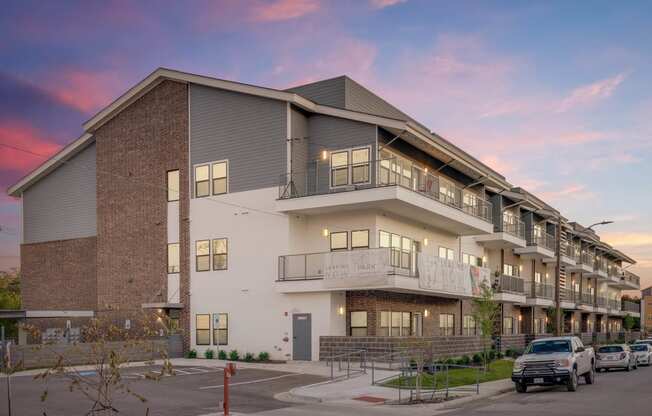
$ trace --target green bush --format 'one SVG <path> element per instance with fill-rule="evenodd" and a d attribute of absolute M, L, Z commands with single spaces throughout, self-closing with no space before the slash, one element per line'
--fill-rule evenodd
<path fill-rule="evenodd" d="M 190 349 L 186 354 L 186 358 L 196 358 L 197 356 L 197 351 L 193 349 Z"/>
<path fill-rule="evenodd" d="M 510 348 L 508 348 L 505 353 L 506 356 L 509 357 L 514 357 L 516 352 L 514 349 Z"/>
<path fill-rule="evenodd" d="M 483 363 L 483 359 L 481 354 L 477 353 L 473 355 L 472 360 L 474 364 L 481 364 Z"/>
<path fill-rule="evenodd" d="M 244 361 L 249 362 L 255 361 L 254 360 L 254 355 L 252 353 L 246 352 L 244 356 Z"/>
<path fill-rule="evenodd" d="M 269 353 L 265 352 L 260 352 L 258 355 L 258 361 L 269 361 L 270 355 L 269 357 Z"/>
<path fill-rule="evenodd" d="M 238 351 L 236 350 L 231 350 L 229 353 L 229 360 L 235 361 L 239 360 L 240 357 Z"/>
<path fill-rule="evenodd" d="M 496 351 L 492 349 L 493 350 L 489 350 L 488 355 L 488 361 L 492 361 L 495 360 L 496 356 Z"/>
<path fill-rule="evenodd" d="M 207 359 L 213 359 L 214 357 L 214 350 L 210 349 L 206 349 L 204 353 L 204 357 Z"/>
<path fill-rule="evenodd" d="M 448 358 L 445 360 L 445 364 L 452 365 L 456 363 L 454 359 L 450 358 Z"/>
<path fill-rule="evenodd" d="M 226 360 L 227 359 L 227 355 L 226 351 L 222 350 L 219 350 L 218 353 L 218 359 L 222 360 Z"/>
<path fill-rule="evenodd" d="M 504 354 L 502 352 L 498 352 L 496 355 L 497 359 L 502 359 L 504 358 Z"/>
<path fill-rule="evenodd" d="M 460 360 L 462 365 L 469 365 L 471 363 L 471 359 L 468 355 L 464 355 Z"/>

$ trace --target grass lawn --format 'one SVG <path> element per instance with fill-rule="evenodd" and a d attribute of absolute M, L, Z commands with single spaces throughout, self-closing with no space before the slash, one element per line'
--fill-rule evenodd
<path fill-rule="evenodd" d="M 480 372 L 480 383 L 502 379 L 511 377 L 513 365 L 513 361 L 509 360 L 498 360 L 493 362 L 489 366 L 489 370 L 485 373 L 482 369 L 478 370 L 469 368 L 451 369 L 449 372 L 449 387 L 454 387 L 472 384 L 476 384 L 477 373 Z M 445 388 L 445 373 L 437 374 L 436 376 L 424 373 L 422 376 L 422 387 L 427 388 L 432 388 L 436 381 L 436 388 Z M 402 378 L 400 383 L 402 387 L 413 387 L 415 382 L 416 376 L 410 377 Z M 399 387 L 399 382 L 397 378 L 385 383 L 386 387 Z"/>

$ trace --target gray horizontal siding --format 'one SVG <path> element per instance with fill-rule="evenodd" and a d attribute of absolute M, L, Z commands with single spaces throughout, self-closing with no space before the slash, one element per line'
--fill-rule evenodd
<path fill-rule="evenodd" d="M 319 104 L 341 108 L 345 108 L 345 99 L 346 77 L 342 76 L 336 78 L 319 81 L 289 89 L 288 91 L 294 92 Z"/>
<path fill-rule="evenodd" d="M 407 120 L 411 119 L 410 117 L 385 101 L 381 98 L 356 82 L 347 78 L 346 81 L 346 108 L 350 110 L 403 120 Z"/>
<path fill-rule="evenodd" d="M 280 175 L 286 172 L 287 147 L 286 143 L 287 117 L 287 103 L 270 99 L 195 85 L 191 85 L 189 90 L 190 98 L 190 158 L 192 165 L 218 160 L 229 159 L 229 192 L 236 192 L 278 186 Z"/>
<path fill-rule="evenodd" d="M 88 237 L 97 235 L 96 209 L 96 151 L 94 143 L 38 182 L 26 190 L 23 194 L 23 223 L 24 243 L 30 243 Z"/>

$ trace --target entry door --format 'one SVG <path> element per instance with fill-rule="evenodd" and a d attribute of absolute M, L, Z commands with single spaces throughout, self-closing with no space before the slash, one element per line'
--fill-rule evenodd
<path fill-rule="evenodd" d="M 311 314 L 293 314 L 293 360 L 299 360 L 310 361 L 312 356 L 311 353 Z"/>

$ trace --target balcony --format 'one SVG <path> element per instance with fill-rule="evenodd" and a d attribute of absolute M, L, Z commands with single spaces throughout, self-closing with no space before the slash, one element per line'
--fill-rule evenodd
<path fill-rule="evenodd" d="M 514 249 L 514 253 L 526 258 L 551 259 L 555 257 L 555 237 L 549 234 L 545 233 L 537 235 L 535 234 L 534 230 L 531 230 L 526 247 Z"/>
<path fill-rule="evenodd" d="M 560 290 L 560 306 L 564 309 L 577 309 L 578 305 L 580 301 L 580 297 L 579 293 L 571 289 L 561 287 Z M 553 300 L 554 298 L 554 285 L 553 287 Z"/>
<path fill-rule="evenodd" d="M 521 248 L 526 247 L 525 232 L 524 222 L 519 219 L 515 218 L 513 223 L 503 223 L 502 227 L 490 234 L 476 236 L 475 238 L 478 243 L 481 243 L 488 248 L 496 249 L 509 248 Z"/>
<path fill-rule="evenodd" d="M 609 299 L 607 305 L 609 315 L 614 315 L 619 316 L 622 314 L 621 311 L 621 301 L 620 301 L 616 299 Z"/>
<path fill-rule="evenodd" d="M 293 293 L 372 289 L 424 294 L 460 299 L 474 297 L 480 295 L 480 286 L 483 282 L 489 284 L 490 269 L 468 265 L 422 253 L 415 254 L 391 248 L 373 248 L 367 249 L 279 256 L 277 288 L 280 293 Z"/>
<path fill-rule="evenodd" d="M 578 258 L 573 246 L 566 242 L 565 240 L 560 241 L 561 254 L 560 261 L 562 266 L 569 267 L 573 267 L 577 265 Z M 557 259 L 556 256 L 551 258 L 544 258 L 543 261 L 545 263 L 556 263 Z"/>
<path fill-rule="evenodd" d="M 534 306 L 553 306 L 554 302 L 555 288 L 553 285 L 534 282 L 526 282 L 525 288 L 527 299 L 526 304 Z"/>
<path fill-rule="evenodd" d="M 323 166 L 317 165 L 309 172 L 281 175 L 277 208 L 279 212 L 315 215 L 353 209 L 373 209 L 392 212 L 404 217 L 412 219 L 458 235 L 477 235 L 494 233 L 491 215 L 492 204 L 468 190 L 459 188 L 449 181 L 414 167 L 410 169 L 397 168 L 394 159 L 387 159 L 330 168 L 327 163 Z"/>
<path fill-rule="evenodd" d="M 633 302 L 629 301 L 622 301 L 622 310 L 624 314 L 628 314 L 634 317 L 639 317 L 640 315 L 640 304 L 638 303 Z"/>
<path fill-rule="evenodd" d="M 595 257 L 591 252 L 585 251 L 580 254 L 578 261 L 576 261 L 576 265 L 572 266 L 567 266 L 568 271 L 575 271 L 587 273 L 593 273 L 594 257 Z"/>
<path fill-rule="evenodd" d="M 595 311 L 598 313 L 607 313 L 607 307 L 608 305 L 607 298 L 599 296 L 598 295 L 595 307 Z"/>
<path fill-rule="evenodd" d="M 525 285 L 524 280 L 518 277 L 506 275 L 503 274 L 496 278 L 495 283 L 495 287 L 497 292 L 494 296 L 494 300 L 501 302 L 525 303 L 526 299 L 525 294 Z"/>
<path fill-rule="evenodd" d="M 596 278 L 600 280 L 608 280 L 608 267 L 607 260 L 601 257 L 595 257 L 592 271 L 586 273 L 586 277 L 591 277 Z"/>

